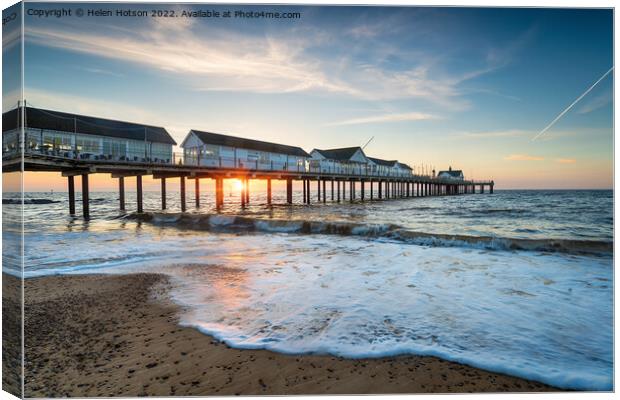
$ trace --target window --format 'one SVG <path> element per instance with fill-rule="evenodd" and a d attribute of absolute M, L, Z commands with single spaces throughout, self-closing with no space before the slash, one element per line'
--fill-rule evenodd
<path fill-rule="evenodd" d="M 207 158 L 218 158 L 220 155 L 220 150 L 219 146 L 207 144 L 203 146 L 203 156 Z"/>
<path fill-rule="evenodd" d="M 78 136 L 76 139 L 76 147 L 78 151 L 82 153 L 101 153 L 100 144 L 99 139 L 94 139 L 83 137 Z"/>
<path fill-rule="evenodd" d="M 43 146 L 51 150 L 63 150 L 65 151 L 72 150 L 72 140 L 71 136 L 67 135 L 52 133 L 45 133 L 43 141 Z"/>
<path fill-rule="evenodd" d="M 125 141 L 113 140 L 104 140 L 103 145 L 103 154 L 112 155 L 116 157 L 125 156 L 127 148 Z"/>

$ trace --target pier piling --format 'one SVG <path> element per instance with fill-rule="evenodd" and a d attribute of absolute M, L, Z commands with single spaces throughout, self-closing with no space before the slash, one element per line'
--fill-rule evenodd
<path fill-rule="evenodd" d="M 223 179 L 218 177 L 216 178 L 215 179 L 215 188 L 216 208 L 219 208 L 218 209 L 222 207 L 224 202 L 223 185 Z"/>
<path fill-rule="evenodd" d="M 186 200 L 185 181 L 185 176 L 181 176 L 180 179 L 180 189 L 181 207 L 181 211 L 184 212 L 186 211 Z"/>
<path fill-rule="evenodd" d="M 142 176 L 137 174 L 136 179 L 136 183 L 137 203 L 137 212 L 139 213 L 143 213 L 143 202 L 142 181 Z"/>
<path fill-rule="evenodd" d="M 287 202 L 288 204 L 292 204 L 293 200 L 292 193 L 292 179 L 290 178 L 289 177 L 286 181 L 287 198 Z"/>
<path fill-rule="evenodd" d="M 340 188 L 341 184 L 341 181 L 336 181 L 337 189 L 337 202 L 340 203 L 341 199 L 341 192 Z"/>
<path fill-rule="evenodd" d="M 272 183 L 271 179 L 267 179 L 267 204 L 270 205 L 272 204 Z M 305 195 L 305 185 L 304 187 L 304 197 Z M 304 200 L 305 202 L 305 197 Z"/>
<path fill-rule="evenodd" d="M 306 181 L 305 179 L 302 180 L 303 192 L 303 203 L 306 204 L 307 202 L 307 197 L 306 199 L 307 194 Z"/>
<path fill-rule="evenodd" d="M 195 204 L 196 208 L 199 208 L 200 206 L 200 181 L 198 177 L 196 177 L 195 180 Z"/>
<path fill-rule="evenodd" d="M 69 209 L 70 215 L 75 215 L 75 191 L 74 176 L 72 175 L 67 177 L 68 181 L 68 185 L 69 205 Z"/>
<path fill-rule="evenodd" d="M 166 178 L 161 178 L 161 204 L 162 210 L 165 210 L 167 207 L 166 200 L 167 195 L 166 194 Z"/>
<path fill-rule="evenodd" d="M 125 192 L 124 177 L 119 177 L 119 182 L 118 180 L 119 186 L 119 209 L 124 212 L 126 208 L 125 203 Z"/>
<path fill-rule="evenodd" d="M 90 215 L 89 210 L 89 179 L 88 174 L 82 174 L 82 197 L 83 215 L 84 219 L 89 219 Z"/>

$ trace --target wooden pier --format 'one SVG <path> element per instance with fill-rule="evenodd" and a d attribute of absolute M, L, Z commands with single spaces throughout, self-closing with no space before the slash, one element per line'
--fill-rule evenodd
<path fill-rule="evenodd" d="M 75 215 L 75 189 L 74 176 L 81 176 L 82 188 L 82 214 L 87 220 L 90 216 L 89 187 L 89 174 L 111 174 L 111 178 L 118 179 L 120 210 L 125 210 L 125 177 L 136 177 L 137 209 L 138 214 L 144 212 L 143 205 L 142 176 L 150 176 L 161 181 L 161 208 L 166 210 L 166 186 L 168 178 L 180 178 L 181 211 L 186 211 L 186 179 L 194 180 L 195 188 L 195 206 L 200 207 L 200 179 L 209 179 L 214 183 L 216 208 L 221 208 L 224 203 L 224 179 L 237 179 L 242 182 L 241 205 L 246 206 L 250 201 L 249 184 L 250 180 L 265 180 L 267 184 L 267 203 L 272 205 L 272 180 L 281 180 L 286 182 L 286 203 L 293 204 L 293 181 L 302 181 L 303 195 L 303 203 L 310 205 L 313 201 L 323 203 L 332 202 L 339 203 L 347 199 L 351 202 L 423 197 L 484 193 L 486 188 L 492 195 L 494 186 L 493 180 L 485 181 L 459 180 L 416 175 L 395 177 L 375 175 L 329 173 L 309 170 L 266 170 L 246 168 L 223 168 L 191 165 L 136 162 L 132 161 L 88 160 L 68 158 L 25 152 L 22 158 L 20 153 L 7 154 L 3 155 L 3 172 L 35 171 L 58 172 L 67 178 L 69 209 L 71 215 Z M 316 190 L 314 196 L 311 190 L 312 182 L 316 182 Z"/>

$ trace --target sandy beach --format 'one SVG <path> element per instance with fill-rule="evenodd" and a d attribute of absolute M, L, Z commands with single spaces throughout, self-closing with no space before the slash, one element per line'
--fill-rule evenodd
<path fill-rule="evenodd" d="M 25 397 L 92 396 L 122 396 L 308 394 L 496 392 L 512 391 L 531 392 L 558 390 L 539 383 L 485 371 L 432 357 L 410 356 L 373 359 L 348 360 L 329 356 L 298 356 L 284 355 L 262 350 L 236 350 L 196 330 L 177 326 L 179 308 L 167 299 L 167 276 L 153 274 L 103 275 L 57 276 L 26 280 L 26 372 Z"/>

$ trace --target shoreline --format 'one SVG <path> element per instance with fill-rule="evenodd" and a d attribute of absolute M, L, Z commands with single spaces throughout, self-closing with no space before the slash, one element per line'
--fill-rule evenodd
<path fill-rule="evenodd" d="M 347 359 L 326 355 L 286 355 L 264 350 L 237 350 L 193 328 L 178 325 L 179 306 L 173 304 L 168 295 L 168 277 L 159 274 L 141 273 L 126 275 L 71 275 L 33 278 L 25 280 L 26 294 L 25 341 L 26 372 L 25 397 L 91 396 L 254 395 L 432 393 L 511 392 L 538 392 L 563 390 L 536 382 L 479 369 L 429 356 L 402 356 L 367 359 Z M 18 280 L 3 273 L 4 280 Z"/>

